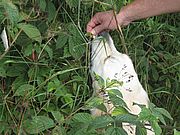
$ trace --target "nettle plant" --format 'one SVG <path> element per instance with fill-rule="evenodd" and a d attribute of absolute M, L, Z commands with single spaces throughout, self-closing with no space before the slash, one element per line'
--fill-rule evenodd
<path fill-rule="evenodd" d="M 166 124 L 164 117 L 166 117 L 172 120 L 172 118 L 170 114 L 165 109 L 156 107 L 153 103 L 149 103 L 149 108 L 147 108 L 143 105 L 139 105 L 141 109 L 141 111 L 139 115 L 134 115 L 128 112 L 128 108 L 126 104 L 123 99 L 123 97 L 120 90 L 115 88 L 116 86 L 123 85 L 123 83 L 116 80 L 111 80 L 109 79 L 105 80 L 98 75 L 96 74 L 95 80 L 97 81 L 100 87 L 99 91 L 100 90 L 108 93 L 109 99 L 115 107 L 111 115 L 107 112 L 103 99 L 98 97 L 93 97 L 89 99 L 86 103 L 86 108 L 91 109 L 95 107 L 103 111 L 105 114 L 101 116 L 97 117 L 92 117 L 90 114 L 86 113 L 78 113 L 73 116 L 72 121 L 73 121 L 70 125 L 72 124 L 72 133 L 81 134 L 97 134 L 97 130 L 99 134 L 112 135 L 116 134 L 125 135 L 127 134 L 125 130 L 122 127 L 122 123 L 129 123 L 133 125 L 136 125 L 136 134 L 139 135 L 146 135 L 147 133 L 145 126 L 146 125 L 147 127 L 147 121 L 149 122 L 153 129 L 156 135 L 160 135 L 162 132 L 161 128 L 158 123 L 162 122 L 165 126 Z M 81 129 L 77 131 L 80 127 Z"/>

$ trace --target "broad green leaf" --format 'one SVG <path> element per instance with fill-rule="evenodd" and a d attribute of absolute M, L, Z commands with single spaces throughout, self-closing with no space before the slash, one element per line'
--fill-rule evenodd
<path fill-rule="evenodd" d="M 108 116 L 104 115 L 102 116 L 96 117 L 95 119 L 91 121 L 91 123 L 89 127 L 91 129 L 96 129 L 106 127 L 111 123 L 114 122 L 114 119 L 111 117 L 107 115 Z"/>
<path fill-rule="evenodd" d="M 155 135 L 161 135 L 162 131 L 161 127 L 158 125 L 157 121 L 153 120 L 155 121 L 150 122 L 153 129 L 155 133 Z"/>
<path fill-rule="evenodd" d="M 106 92 L 113 94 L 122 98 L 123 98 L 122 94 L 119 89 L 111 89 Z"/>
<path fill-rule="evenodd" d="M 175 128 L 174 130 L 174 135 L 180 135 L 180 131 L 177 131 Z"/>
<path fill-rule="evenodd" d="M 155 108 L 154 110 L 158 112 L 168 118 L 172 120 L 173 120 L 173 119 L 168 111 L 162 108 Z"/>
<path fill-rule="evenodd" d="M 56 14 L 56 9 L 54 5 L 51 1 L 48 1 L 47 5 L 48 17 L 48 21 L 51 22 L 54 18 Z"/>
<path fill-rule="evenodd" d="M 162 114 L 157 111 L 152 111 L 152 115 L 153 115 L 157 118 L 165 125 L 166 125 L 166 123 Z"/>
<path fill-rule="evenodd" d="M 65 43 L 66 44 L 68 40 L 68 35 L 64 34 L 65 33 L 60 33 L 57 39 L 56 46 L 57 49 L 64 47 Z"/>
<path fill-rule="evenodd" d="M 118 107 L 117 107 L 113 110 L 112 115 L 113 116 L 122 115 L 123 114 L 127 114 L 128 112 L 126 109 L 120 106 Z"/>
<path fill-rule="evenodd" d="M 18 8 L 11 2 L 13 1 L 7 0 L 3 0 L 2 4 L 4 7 L 5 11 L 7 15 L 7 18 L 12 22 L 10 23 L 14 23 L 13 24 L 18 22 L 19 18 L 19 13 Z"/>
<path fill-rule="evenodd" d="M 90 98 L 90 99 L 86 101 L 86 107 L 89 109 L 91 109 L 100 105 L 103 103 L 103 99 L 98 97 L 92 97 L 94 98 Z"/>
<path fill-rule="evenodd" d="M 12 64 L 16 62 L 14 61 L 8 61 L 8 60 L 4 63 L 9 64 L 12 66 L 8 66 L 6 69 L 6 74 L 7 76 L 12 77 L 21 76 L 26 73 L 26 66 L 22 64 Z"/>
<path fill-rule="evenodd" d="M 45 11 L 46 7 L 46 0 L 37 0 L 39 6 L 42 11 Z"/>
<path fill-rule="evenodd" d="M 72 56 L 76 59 L 80 59 L 84 53 L 85 51 L 85 46 L 82 41 L 82 40 L 76 37 L 77 36 L 73 36 L 69 38 L 69 43 L 68 41 L 69 45 L 69 51 Z"/>
<path fill-rule="evenodd" d="M 18 28 L 23 30 L 30 39 L 37 41 L 38 41 L 40 44 L 42 40 L 41 35 L 41 34 L 37 28 L 37 27 L 34 26 L 30 24 L 20 23 L 18 24 Z"/>
<path fill-rule="evenodd" d="M 151 112 L 148 108 L 144 107 L 140 109 L 142 110 L 141 111 L 139 115 L 139 120 L 143 120 L 150 121 L 156 120 L 158 119 L 154 116 L 153 116 Z"/>
<path fill-rule="evenodd" d="M 63 123 L 64 119 L 64 116 L 58 111 L 53 111 L 51 112 L 56 121 L 60 124 Z"/>
<path fill-rule="evenodd" d="M 87 113 L 78 113 L 73 116 L 73 121 L 76 122 L 84 123 L 88 123 L 92 121 L 92 115 Z"/>
<path fill-rule="evenodd" d="M 144 127 L 136 126 L 136 135 L 147 135 L 147 131 Z"/>
<path fill-rule="evenodd" d="M 110 127 L 106 129 L 105 135 L 127 135 L 126 131 L 122 128 L 120 127 Z M 139 134 L 138 133 L 138 135 L 139 135 Z"/>
<path fill-rule="evenodd" d="M 77 26 L 71 23 L 70 23 L 67 28 L 68 28 L 68 29 L 70 36 L 68 39 L 69 47 L 69 51 L 72 56 L 76 59 L 78 59 L 82 57 L 82 56 L 85 51 L 85 45 L 87 44 L 85 44 L 81 34 L 80 33 L 80 32 L 77 27 Z"/>
<path fill-rule="evenodd" d="M 66 3 L 72 8 L 73 7 L 77 7 L 79 2 L 79 0 L 66 0 Z"/>
<path fill-rule="evenodd" d="M 48 87 L 47 85 L 48 89 L 47 87 L 48 91 L 49 92 L 50 92 L 56 89 L 56 88 L 55 84 L 51 81 L 52 82 L 48 82 Z"/>
<path fill-rule="evenodd" d="M 16 91 L 14 95 L 17 96 L 24 96 L 34 89 L 34 86 L 27 84 L 23 84 L 25 85 L 20 86 Z"/>
<path fill-rule="evenodd" d="M 24 55 L 26 56 L 30 56 L 32 53 L 33 49 L 33 45 L 31 44 L 30 44 L 24 47 Z"/>
<path fill-rule="evenodd" d="M 123 99 L 113 94 L 110 93 L 108 94 L 110 99 L 114 106 L 120 107 L 118 106 L 124 107 L 128 109 L 128 106 L 126 104 Z"/>
<path fill-rule="evenodd" d="M 50 128 L 54 127 L 55 125 L 53 120 L 46 116 L 35 116 L 30 120 L 28 120 L 24 121 L 24 122 L 23 126 L 26 132 L 30 134 L 37 134 Z"/>
<path fill-rule="evenodd" d="M 138 122 L 138 117 L 136 115 L 128 114 L 121 114 L 123 115 L 119 115 L 115 117 L 115 121 L 120 122 L 125 122 L 133 124 L 141 124 L 139 120 Z"/>
<path fill-rule="evenodd" d="M 52 135 L 66 135 L 66 132 L 64 127 L 63 126 L 59 126 L 59 125 L 55 127 L 52 131 Z"/>
<path fill-rule="evenodd" d="M 45 50 L 47 53 L 50 59 L 54 58 L 53 57 L 53 51 L 48 45 L 47 47 L 46 45 Z"/>
<path fill-rule="evenodd" d="M 0 66 L 0 77 L 6 77 L 6 71 L 3 66 Z"/>
<path fill-rule="evenodd" d="M 105 87 L 105 82 L 103 78 L 99 75 L 94 72 L 92 73 L 93 75 L 95 80 L 97 81 L 100 88 L 100 89 L 104 89 Z"/>

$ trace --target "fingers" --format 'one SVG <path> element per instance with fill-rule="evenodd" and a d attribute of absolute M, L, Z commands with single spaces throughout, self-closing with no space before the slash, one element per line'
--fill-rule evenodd
<path fill-rule="evenodd" d="M 92 28 L 91 33 L 94 35 L 96 35 L 100 33 L 104 30 L 105 30 L 105 28 L 103 24 L 99 24 L 101 25 L 97 25 L 93 30 Z"/>
<path fill-rule="evenodd" d="M 93 31 L 95 31 L 94 28 L 95 28 L 100 25 L 101 25 L 101 22 L 100 15 L 101 17 L 100 13 L 96 13 L 92 19 L 91 19 L 87 25 L 86 31 L 92 33 L 92 34 L 97 33 Z M 100 28 L 96 28 L 98 29 Z M 98 31 L 99 31 L 100 30 L 98 30 Z"/>

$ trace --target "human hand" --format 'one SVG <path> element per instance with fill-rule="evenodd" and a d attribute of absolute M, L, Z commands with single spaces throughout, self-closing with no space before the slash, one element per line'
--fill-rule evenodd
<path fill-rule="evenodd" d="M 115 16 L 114 12 L 111 10 L 109 11 L 96 13 L 92 18 L 87 25 L 87 26 L 86 30 L 94 35 L 96 35 L 105 30 L 112 30 L 117 29 L 119 23 L 120 26 L 125 26 L 129 24 L 130 22 L 131 21 L 127 21 L 125 15 L 121 12 Z M 117 18 L 117 22 L 116 20 Z"/>

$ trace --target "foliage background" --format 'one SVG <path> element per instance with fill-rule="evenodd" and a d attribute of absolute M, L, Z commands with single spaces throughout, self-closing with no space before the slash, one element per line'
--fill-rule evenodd
<path fill-rule="evenodd" d="M 33 134 L 37 133 L 42 134 L 72 134 L 76 132 L 70 129 L 69 123 L 73 127 L 73 121 L 84 120 L 87 122 L 92 118 L 87 114 L 81 116 L 79 112 L 88 112 L 85 106 L 88 100 L 92 95 L 92 90 L 90 86 L 89 71 L 89 41 L 85 34 L 86 24 L 94 13 L 107 10 L 112 9 L 112 5 L 117 11 L 123 6 L 130 2 L 130 0 L 105 0 L 101 1 L 91 0 L 32 0 L 0 0 L 0 21 L 1 25 L 0 32 L 5 27 L 7 31 L 10 44 L 10 49 L 5 52 L 1 41 L 0 43 L 0 129 L 0 134 Z M 141 82 L 144 87 L 148 92 L 151 101 L 158 106 L 167 109 L 175 120 L 167 120 L 167 125 L 163 127 L 163 134 L 172 134 L 174 127 L 178 130 L 180 127 L 180 73 L 180 13 L 152 17 L 144 20 L 135 22 L 128 26 L 123 28 L 123 32 L 126 44 L 129 54 L 133 61 Z M 110 32 L 119 51 L 123 52 L 121 41 L 117 31 Z M 76 117 L 73 118 L 74 113 Z M 75 134 L 79 135 L 80 132 Z"/>

